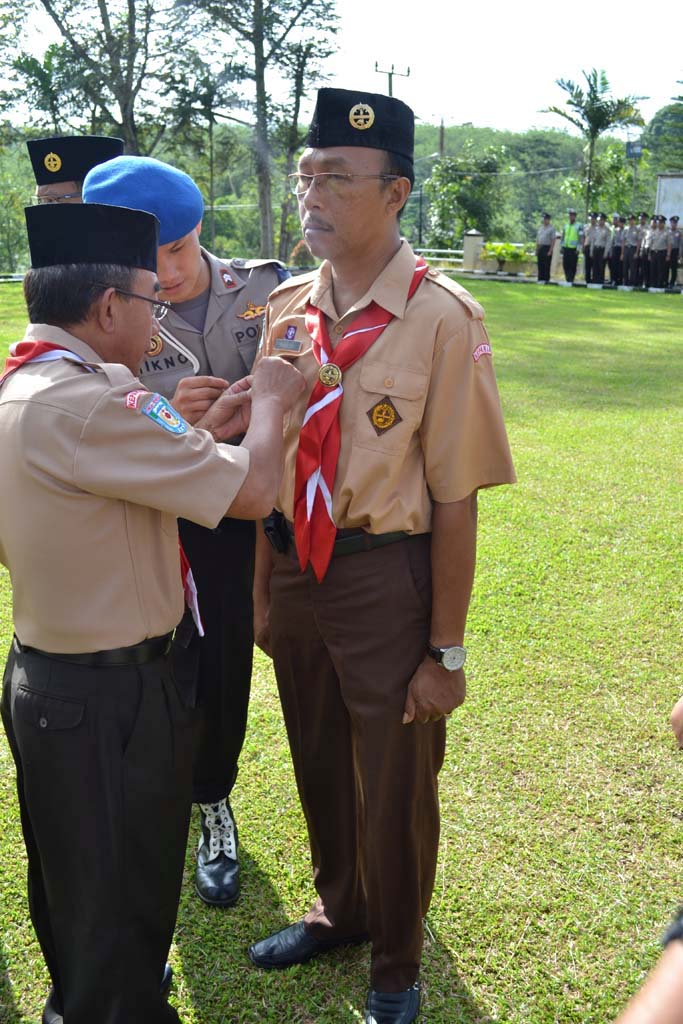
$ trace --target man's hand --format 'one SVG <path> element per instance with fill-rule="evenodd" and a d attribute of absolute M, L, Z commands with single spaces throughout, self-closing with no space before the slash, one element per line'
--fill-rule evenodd
<path fill-rule="evenodd" d="M 181 379 L 176 388 L 171 404 L 190 425 L 197 425 L 201 418 L 215 401 L 229 386 L 226 380 L 211 376 L 192 376 Z"/>
<path fill-rule="evenodd" d="M 683 695 L 674 706 L 671 715 L 671 724 L 679 746 L 679 748 L 683 749 Z"/>
<path fill-rule="evenodd" d="M 219 398 L 215 400 L 208 411 L 196 422 L 195 426 L 209 431 L 217 442 L 226 441 L 235 436 L 245 433 L 249 426 L 251 413 L 251 377 L 245 377 L 226 388 Z"/>
<path fill-rule="evenodd" d="M 422 724 L 439 720 L 464 702 L 466 693 L 466 683 L 464 670 L 449 672 L 439 665 L 427 654 L 414 674 L 409 684 L 402 722 L 408 724 L 415 722 Z"/>
<path fill-rule="evenodd" d="M 255 368 L 253 378 L 253 400 L 257 401 L 261 399 L 275 398 L 280 402 L 283 412 L 288 411 L 305 388 L 305 381 L 302 375 L 292 364 L 277 356 L 261 358 Z"/>

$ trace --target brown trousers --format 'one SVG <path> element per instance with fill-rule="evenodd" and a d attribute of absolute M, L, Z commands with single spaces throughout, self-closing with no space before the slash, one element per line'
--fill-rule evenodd
<path fill-rule="evenodd" d="M 368 933 L 372 943 L 371 987 L 384 991 L 400 991 L 412 985 L 418 975 L 422 946 L 422 919 L 428 910 L 434 883 L 439 838 L 438 777 L 445 751 L 445 723 L 401 725 L 408 682 L 424 655 L 429 633 L 431 602 L 430 535 L 421 535 L 370 551 L 334 558 L 321 585 L 309 569 L 302 575 L 291 546 L 287 555 L 276 554 L 271 584 L 271 635 L 275 668 L 300 798 L 307 823 L 318 899 L 304 920 L 314 936 L 325 941 Z"/>

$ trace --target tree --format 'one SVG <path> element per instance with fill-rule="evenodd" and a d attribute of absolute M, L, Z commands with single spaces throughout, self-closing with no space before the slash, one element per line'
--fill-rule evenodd
<path fill-rule="evenodd" d="M 169 112 L 159 108 L 157 92 L 172 73 L 175 57 L 181 50 L 177 44 L 181 27 L 177 15 L 150 0 L 0 0 L 0 24 L 10 15 L 14 18 L 14 37 L 6 28 L 3 34 L 3 71 L 12 85 L 2 96 L 4 109 L 29 104 L 31 123 L 54 131 L 106 129 L 122 135 L 128 153 L 152 152 L 163 135 Z M 21 47 L 21 42 L 27 23 L 36 11 L 47 13 L 60 34 L 61 42 L 51 45 L 41 62 Z M 185 32 L 182 52 L 187 52 L 188 44 Z"/>
<path fill-rule="evenodd" d="M 261 234 L 261 256 L 272 256 L 274 251 L 274 230 L 272 208 L 272 135 L 278 123 L 278 110 L 273 103 L 271 94 L 279 76 L 296 82 L 300 72 L 299 90 L 292 98 L 292 107 L 297 110 L 305 85 L 311 78 L 319 62 L 331 52 L 329 38 L 336 30 L 336 17 L 333 0 L 210 0 L 179 0 L 183 7 L 197 11 L 207 22 L 214 34 L 221 27 L 238 48 L 241 76 L 253 84 L 254 135 L 253 140 L 256 172 L 258 181 Z M 302 52 L 306 57 L 304 68 L 300 71 Z"/>
<path fill-rule="evenodd" d="M 586 91 L 571 80 L 559 79 L 555 82 L 568 96 L 566 102 L 569 110 L 554 106 L 549 107 L 546 112 L 558 114 L 579 129 L 586 142 L 585 195 L 585 214 L 591 208 L 593 197 L 593 169 L 596 143 L 599 137 L 612 128 L 644 124 L 636 105 L 640 97 L 630 96 L 614 100 L 609 94 L 610 87 L 605 72 L 594 69 L 582 73 L 586 82 Z"/>
<path fill-rule="evenodd" d="M 683 170 L 683 100 L 664 107 L 657 111 L 644 130 L 642 139 L 643 143 L 650 151 L 653 163 L 658 172 L 671 172 Z"/>
<path fill-rule="evenodd" d="M 423 185 L 430 202 L 429 217 L 428 246 L 435 248 L 457 248 L 467 230 L 475 227 L 488 238 L 502 229 L 501 215 L 505 204 L 505 188 L 499 173 L 506 168 L 503 148 L 487 147 L 482 154 L 475 154 L 471 143 L 466 143 L 459 157 L 440 159 L 434 167 L 430 178 Z"/>

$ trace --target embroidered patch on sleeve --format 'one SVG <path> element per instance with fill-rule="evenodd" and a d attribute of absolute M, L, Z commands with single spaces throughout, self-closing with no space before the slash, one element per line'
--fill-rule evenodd
<path fill-rule="evenodd" d="M 367 415 L 375 431 L 378 436 L 392 428 L 403 420 L 389 396 L 384 396 L 384 398 L 373 406 L 367 413 Z"/>
<path fill-rule="evenodd" d="M 129 409 L 137 409 L 140 401 L 144 397 L 150 397 L 150 391 L 138 389 L 130 392 L 125 397 L 125 406 Z"/>
<path fill-rule="evenodd" d="M 140 408 L 140 412 L 171 433 L 178 435 L 185 434 L 189 426 L 164 397 L 156 393 L 151 394 L 147 392 L 149 400 Z"/>
<path fill-rule="evenodd" d="M 492 355 L 492 349 L 490 343 L 482 343 L 474 350 L 473 355 L 474 362 L 478 362 L 480 358 L 484 355 Z"/>

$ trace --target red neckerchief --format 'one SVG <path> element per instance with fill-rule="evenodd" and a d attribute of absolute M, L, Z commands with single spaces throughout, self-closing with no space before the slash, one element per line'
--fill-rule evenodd
<path fill-rule="evenodd" d="M 300 433 L 297 454 L 294 499 L 294 528 L 297 553 L 302 572 L 310 561 L 319 583 L 324 578 L 332 555 L 336 532 L 332 511 L 332 496 L 341 442 L 339 413 L 343 390 L 341 381 L 343 372 L 364 355 L 393 319 L 393 315 L 373 301 L 355 317 L 333 351 L 323 312 L 309 302 L 306 309 L 305 326 L 312 339 L 314 356 L 320 365 L 319 378 L 312 390 Z M 416 266 L 407 296 L 409 302 L 428 269 L 427 263 L 417 256 Z"/>
<path fill-rule="evenodd" d="M 57 351 L 67 355 L 74 355 L 62 346 L 42 341 L 21 341 L 10 346 L 10 356 L 6 359 L 4 371 L 0 377 L 0 384 L 15 371 L 26 363 L 33 361 L 51 351 Z"/>
<path fill-rule="evenodd" d="M 62 346 L 42 341 L 22 341 L 14 344 L 10 347 L 10 356 L 6 359 L 4 371 L 0 377 L 0 385 L 14 372 L 27 363 L 38 360 L 48 352 L 58 352 L 65 356 L 81 358 Z M 199 611 L 197 590 L 192 571 L 188 560 L 179 537 L 179 547 L 181 578 L 185 600 L 191 612 L 200 636 L 204 636 L 204 631 Z"/>

